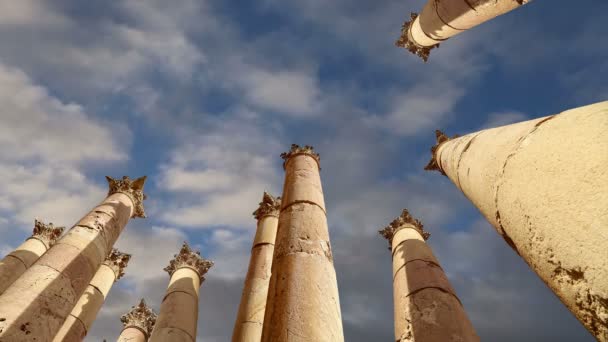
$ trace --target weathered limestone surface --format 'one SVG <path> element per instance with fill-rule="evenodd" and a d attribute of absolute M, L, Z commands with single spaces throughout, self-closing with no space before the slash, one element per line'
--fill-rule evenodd
<path fill-rule="evenodd" d="M 438 133 L 439 146 L 434 147 L 433 158 L 427 167 L 444 172 L 452 181 L 482 213 L 511 247 L 519 254 L 596 338 L 608 342 L 608 137 L 608 102 L 601 102 L 546 117 L 481 131 L 450 140 Z"/>
<path fill-rule="evenodd" d="M 114 249 L 100 267 L 68 317 L 53 340 L 54 342 L 71 341 L 80 341 L 86 336 L 105 300 L 111 288 L 116 281 L 124 275 L 124 269 L 127 265 L 131 255 L 122 253 Z"/>
<path fill-rule="evenodd" d="M 283 154 L 286 173 L 272 268 L 272 272 L 263 327 L 262 341 L 288 341 L 292 342 L 307 341 L 344 341 L 342 326 L 337 283 L 332 256 L 319 169 L 319 156 L 308 145 L 303 148 L 293 144 L 290 152 Z"/>
<path fill-rule="evenodd" d="M 265 192 L 260 206 L 253 214 L 257 220 L 257 229 L 252 248 L 249 268 L 245 280 L 243 292 L 232 337 L 232 342 L 259 342 L 261 338 L 268 290 L 271 274 L 271 268 L 281 201 L 280 198 L 275 198 Z"/>
<path fill-rule="evenodd" d="M 419 15 L 412 13 L 410 21 L 403 23 L 402 34 L 396 45 L 407 49 L 427 61 L 430 50 L 449 38 L 485 22 L 515 9 L 531 0 L 429 0 Z"/>
<path fill-rule="evenodd" d="M 52 223 L 46 224 L 36 219 L 32 235 L 22 244 L 0 261 L 0 295 L 31 266 L 54 244 L 63 231 L 65 227 L 54 227 Z"/>
<path fill-rule="evenodd" d="M 121 317 L 121 321 L 123 324 L 123 329 L 117 341 L 120 342 L 146 342 L 151 333 L 156 321 L 156 315 L 145 303 L 144 299 L 141 299 L 140 303 L 136 306 L 132 307 L 131 311 Z"/>
<path fill-rule="evenodd" d="M 143 204 L 143 188 L 145 177 L 132 181 L 125 176 L 121 181 L 108 178 L 110 190 L 107 198 L 83 218 L 18 279 L 12 284 L 0 298 L 0 341 L 6 342 L 21 341 L 51 341 L 57 333 L 87 287 L 101 264 L 105 259 L 119 235 L 131 217 L 144 217 Z"/>
<path fill-rule="evenodd" d="M 421 222 L 412 218 L 406 209 L 401 215 L 379 233 L 389 240 L 389 248 L 392 252 L 393 270 L 395 340 L 401 342 L 423 342 L 446 341 L 460 342 L 479 341 L 462 305 L 439 263 L 432 251 L 425 241 L 430 235 L 424 230 Z"/>
<path fill-rule="evenodd" d="M 196 342 L 198 313 L 199 288 L 204 280 L 204 276 L 214 263 L 201 257 L 199 252 L 193 252 L 185 242 L 180 251 L 165 269 L 170 275 L 170 282 L 161 306 L 159 314 L 150 338 L 151 342 Z"/>

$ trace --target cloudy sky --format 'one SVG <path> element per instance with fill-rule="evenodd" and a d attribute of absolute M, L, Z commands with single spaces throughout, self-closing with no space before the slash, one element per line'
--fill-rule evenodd
<path fill-rule="evenodd" d="M 340 293 L 346 341 L 393 341 L 391 263 L 385 241 L 376 232 L 406 208 L 422 220 L 433 235 L 430 241 L 483 341 L 593 341 L 590 335 L 444 176 L 423 171 L 437 127 L 453 135 L 542 116 L 607 99 L 608 49 L 605 43 L 607 2 L 603 0 L 540 0 L 455 38 L 433 51 L 427 64 L 393 45 L 403 21 L 423 6 L 423 1 L 387 0 L 296 0 L 228 1 L 224 0 L 0 1 L 0 179 L 0 255 L 4 255 L 30 235 L 35 218 L 70 227 L 106 195 L 105 176 L 148 176 L 146 208 L 149 218 L 132 220 L 119 239 L 118 248 L 133 255 L 125 277 L 116 283 L 86 341 L 114 340 L 122 329 L 118 318 L 143 296 L 157 311 L 169 278 L 162 270 L 185 239 L 216 262 L 201 290 L 198 340 L 212 342 L 230 340 L 255 226 L 252 215 L 265 189 L 279 195 L 284 177 L 279 156 L 292 143 L 312 144 L 321 155 L 323 183 Z"/>

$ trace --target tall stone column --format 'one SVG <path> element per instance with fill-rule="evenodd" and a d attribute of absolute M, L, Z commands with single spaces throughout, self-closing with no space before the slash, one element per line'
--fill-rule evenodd
<path fill-rule="evenodd" d="M 271 269 L 281 201 L 280 197 L 276 198 L 265 192 L 258 208 L 253 214 L 257 221 L 257 229 L 253 244 L 248 272 L 245 280 L 243 292 L 231 342 L 259 342 L 261 338 L 269 284 L 271 275 Z"/>
<path fill-rule="evenodd" d="M 437 170 L 448 177 L 481 212 L 503 238 L 528 264 L 585 326 L 593 334 L 601 341 L 608 341 L 608 137 L 608 101 L 569 110 L 554 115 L 482 131 L 451 139 L 437 131 L 437 146 L 432 148 L 433 157 L 426 170 Z"/>
<path fill-rule="evenodd" d="M 402 47 L 419 56 L 426 62 L 429 56 L 430 50 L 449 38 L 517 8 L 532 0 L 428 0 L 420 15 L 411 12 L 411 19 L 403 24 L 400 38 L 395 42 L 396 46 Z"/>
<path fill-rule="evenodd" d="M 394 311 L 395 341 L 433 342 L 438 341 L 458 341 L 467 342 L 480 340 L 470 322 L 462 305 L 439 263 L 429 246 L 425 243 L 430 234 L 423 229 L 423 225 L 419 220 L 414 219 L 405 208 L 401 214 L 379 233 L 389 241 L 389 249 L 392 253 L 393 267 Z"/>
<path fill-rule="evenodd" d="M 320 159 L 311 146 L 292 145 L 290 151 L 281 155 L 284 160 L 284 168 L 286 173 L 273 261 L 271 278 L 264 321 L 262 342 L 291 341 L 339 342 L 344 340 L 342 326 L 337 281 L 334 268 L 320 176 Z"/>
<path fill-rule="evenodd" d="M 117 341 L 118 342 L 146 342 L 152 331 L 157 317 L 153 310 L 148 307 L 142 298 L 140 302 L 137 306 L 132 307 L 131 311 L 121 317 L 121 321 L 123 324 L 123 329 Z"/>
<path fill-rule="evenodd" d="M 86 215 L 66 234 L 0 296 L 0 341 L 49 341 L 53 339 L 86 289 L 100 265 L 108 255 L 119 235 L 131 217 L 145 217 L 143 206 L 143 189 L 145 177 L 132 181 L 126 177 L 118 181 L 108 177 L 109 193 L 105 200 Z"/>
<path fill-rule="evenodd" d="M 56 241 L 64 230 L 64 227 L 54 227 L 52 223 L 46 224 L 36 219 L 32 235 L 22 244 L 0 261 L 0 295 L 49 249 Z"/>
<path fill-rule="evenodd" d="M 212 261 L 202 258 L 199 252 L 192 251 L 185 241 L 180 251 L 165 269 L 170 274 L 170 282 L 163 300 L 157 320 L 150 338 L 151 342 L 195 342 L 197 334 L 198 307 L 199 301 L 199 287 L 205 279 L 204 276 L 213 265 Z"/>
<path fill-rule="evenodd" d="M 114 249 L 99 268 L 89 285 L 78 301 L 56 336 L 55 335 L 54 342 L 71 341 L 81 341 L 86 336 L 105 300 L 113 284 L 124 275 L 124 271 L 131 256 L 127 254 L 122 253 Z"/>

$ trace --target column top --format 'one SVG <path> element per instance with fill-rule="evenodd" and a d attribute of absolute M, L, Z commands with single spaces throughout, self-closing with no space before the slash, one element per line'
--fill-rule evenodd
<path fill-rule="evenodd" d="M 411 12 L 410 15 L 410 21 L 406 21 L 402 26 L 401 30 L 401 34 L 397 41 L 395 42 L 395 46 L 404 48 L 421 58 L 426 63 L 428 60 L 430 52 L 433 48 L 439 47 L 439 43 L 428 47 L 420 46 L 410 39 L 410 33 L 409 33 L 411 25 L 419 15 L 417 13 Z"/>
<path fill-rule="evenodd" d="M 56 227 L 51 223 L 46 224 L 43 222 L 35 219 L 33 232 L 31 237 L 27 239 L 35 239 L 39 240 L 46 245 L 47 249 L 54 245 L 66 227 Z"/>
<path fill-rule="evenodd" d="M 189 268 L 195 271 L 200 276 L 201 284 L 205 280 L 204 276 L 213 265 L 213 261 L 205 259 L 201 256 L 199 251 L 193 251 L 185 241 L 179 253 L 175 255 L 173 260 L 171 260 L 169 265 L 163 269 L 171 276 L 173 275 L 175 271 L 181 268 Z"/>
<path fill-rule="evenodd" d="M 436 129 L 435 133 L 436 137 L 436 143 L 431 149 L 431 155 L 432 153 L 431 159 L 424 169 L 428 171 L 436 170 L 440 172 L 442 175 L 446 176 L 445 172 L 441 168 L 438 162 L 437 156 L 437 152 L 440 146 L 444 143 L 450 140 L 460 137 L 459 135 L 455 135 L 450 138 L 441 131 Z"/>
<path fill-rule="evenodd" d="M 131 256 L 130 254 L 123 253 L 113 248 L 111 252 L 108 256 L 103 263 L 105 265 L 109 267 L 114 271 L 115 275 L 115 281 L 119 280 L 124 274 L 124 269 L 126 268 Z"/>
<path fill-rule="evenodd" d="M 280 209 L 281 203 L 281 197 L 275 197 L 269 194 L 268 192 L 264 191 L 263 197 L 261 202 L 259 203 L 259 207 L 253 212 L 253 216 L 258 220 L 266 216 L 274 216 L 278 217 Z"/>
<path fill-rule="evenodd" d="M 123 176 L 122 179 L 115 179 L 106 175 L 109 186 L 108 196 L 109 196 L 115 193 L 122 193 L 130 197 L 134 204 L 134 212 L 132 217 L 136 217 L 145 218 L 146 216 L 143 205 L 143 201 L 148 197 L 143 192 L 144 184 L 147 177 L 145 176 L 132 180 L 127 176 Z"/>
<path fill-rule="evenodd" d="M 392 241 L 395 234 L 400 230 L 412 226 L 421 234 L 425 241 L 430 237 L 430 233 L 424 230 L 423 225 L 420 220 L 416 219 L 412 217 L 407 209 L 403 209 L 401 215 L 393 220 L 390 224 L 381 230 L 379 230 L 379 234 L 388 240 L 389 246 L 389 250 L 392 250 Z"/>
<path fill-rule="evenodd" d="M 290 151 L 282 153 L 280 156 L 284 160 L 283 165 L 284 170 L 289 159 L 295 156 L 300 155 L 307 155 L 313 158 L 317 163 L 320 170 L 320 158 L 319 154 L 315 152 L 313 147 L 309 145 L 305 145 L 304 147 L 301 147 L 297 144 L 292 144 L 290 150 Z"/>
<path fill-rule="evenodd" d="M 131 311 L 126 314 L 122 315 L 120 319 L 125 329 L 129 327 L 133 327 L 138 329 L 142 331 L 148 337 L 149 337 L 156 321 L 157 316 L 152 309 L 148 307 L 142 298 L 140 302 L 137 306 L 132 307 Z"/>

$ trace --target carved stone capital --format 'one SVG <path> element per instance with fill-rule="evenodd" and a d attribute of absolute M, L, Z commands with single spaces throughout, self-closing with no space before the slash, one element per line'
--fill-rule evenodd
<path fill-rule="evenodd" d="M 112 249 L 111 253 L 106 259 L 103 264 L 111 268 L 114 272 L 116 276 L 115 279 L 116 281 L 122 277 L 125 274 L 124 271 L 132 255 L 120 252 L 116 249 Z"/>
<path fill-rule="evenodd" d="M 108 196 L 117 193 L 122 193 L 130 197 L 134 205 L 134 211 L 132 217 L 139 217 L 144 218 L 146 217 L 143 205 L 143 200 L 145 200 L 147 196 L 143 193 L 143 189 L 146 178 L 145 176 L 132 180 L 127 176 L 123 176 L 122 179 L 115 179 L 106 175 L 109 186 Z"/>
<path fill-rule="evenodd" d="M 120 318 L 124 328 L 134 327 L 142 331 L 148 338 L 151 333 L 155 323 L 157 317 L 153 310 L 148 307 L 142 298 L 140 302 L 137 306 L 133 306 L 131 311 Z"/>
<path fill-rule="evenodd" d="M 402 26 L 401 35 L 395 43 L 396 47 L 402 47 L 423 59 L 424 62 L 427 62 L 430 52 L 434 48 L 439 47 L 439 43 L 428 47 L 418 45 L 410 39 L 410 26 L 418 16 L 418 14 L 412 12 L 410 15 L 410 21 L 406 21 Z"/>
<path fill-rule="evenodd" d="M 459 135 L 455 135 L 450 138 L 445 135 L 441 130 L 435 130 L 436 138 L 436 144 L 431 148 L 431 152 L 432 156 L 431 159 L 424 169 L 428 171 L 435 170 L 439 171 L 442 175 L 446 176 L 445 172 L 441 168 L 438 162 L 438 157 L 437 153 L 440 146 L 444 143 L 448 141 L 459 137 Z"/>
<path fill-rule="evenodd" d="M 183 245 L 178 254 L 174 255 L 174 259 L 170 261 L 170 265 L 163 269 L 170 274 L 168 275 L 172 276 L 175 271 L 181 268 L 189 268 L 197 272 L 201 281 L 201 285 L 204 280 L 204 276 L 213 265 L 213 262 L 202 257 L 199 251 L 193 251 L 185 241 Z"/>
<path fill-rule="evenodd" d="M 320 158 L 319 154 L 315 152 L 313 147 L 309 145 L 305 145 L 304 147 L 300 147 L 300 146 L 296 144 L 292 144 L 290 150 L 290 151 L 282 153 L 280 156 L 284 160 L 283 165 L 284 170 L 286 165 L 286 164 L 289 159 L 297 155 L 306 155 L 311 156 L 317 163 L 320 170 Z"/>
<path fill-rule="evenodd" d="M 259 203 L 258 209 L 253 212 L 253 216 L 258 220 L 266 216 L 274 216 L 278 217 L 280 209 L 281 203 L 281 197 L 274 197 L 268 193 L 264 191 L 262 202 Z"/>
<path fill-rule="evenodd" d="M 421 234 L 425 241 L 430 237 L 430 233 L 424 230 L 423 225 L 419 220 L 412 217 L 407 209 L 403 209 L 401 215 L 393 220 L 390 224 L 381 230 L 379 230 L 379 234 L 388 240 L 389 246 L 389 250 L 392 250 L 392 241 L 395 234 L 400 230 L 406 228 L 410 228 L 412 226 Z"/>
<path fill-rule="evenodd" d="M 47 248 L 48 249 L 55 244 L 57 240 L 65 229 L 65 227 L 54 227 L 53 223 L 46 224 L 39 220 L 35 220 L 34 228 L 32 235 L 29 239 L 36 239 L 44 243 Z"/>

